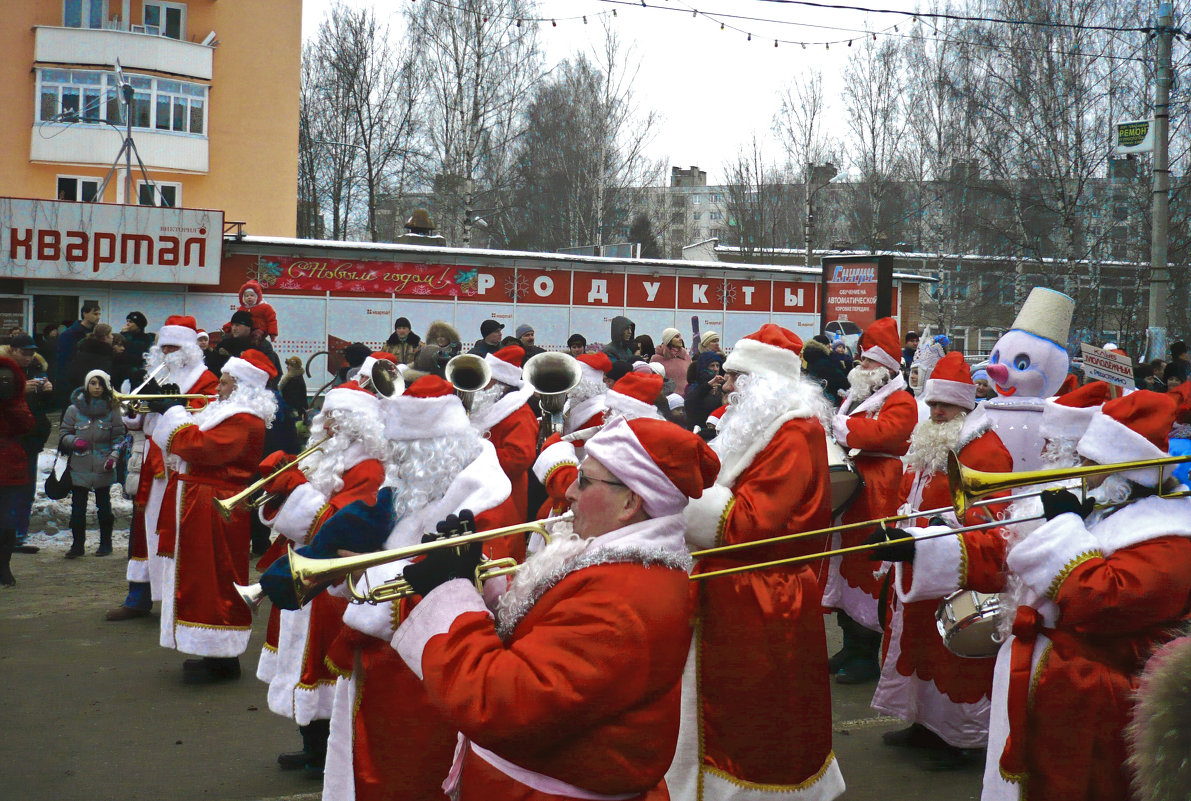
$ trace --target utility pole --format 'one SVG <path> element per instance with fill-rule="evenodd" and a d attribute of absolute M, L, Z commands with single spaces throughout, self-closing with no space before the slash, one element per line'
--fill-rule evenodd
<path fill-rule="evenodd" d="M 1149 325 L 1151 329 L 1158 328 L 1163 335 L 1168 325 L 1169 272 L 1168 267 L 1169 215 L 1169 191 L 1170 185 L 1168 148 L 1169 128 L 1169 96 L 1172 77 L 1172 41 L 1174 30 L 1173 2 L 1160 2 L 1158 8 L 1156 75 L 1153 121 L 1154 128 L 1151 261 L 1151 272 L 1149 292 Z M 1162 354 L 1149 353 L 1148 357 L 1153 358 Z"/>

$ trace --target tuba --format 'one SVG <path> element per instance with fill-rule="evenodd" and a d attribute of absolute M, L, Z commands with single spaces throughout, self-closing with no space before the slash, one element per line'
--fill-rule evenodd
<path fill-rule="evenodd" d="M 486 388 L 492 379 L 491 368 L 483 357 L 472 354 L 460 354 L 450 359 L 444 369 L 444 379 L 454 386 L 456 394 L 461 400 L 466 410 L 470 412 L 475 393 Z"/>
<path fill-rule="evenodd" d="M 524 380 L 533 390 L 538 400 L 542 413 L 538 441 L 538 449 L 550 434 L 562 430 L 562 415 L 567 395 L 583 379 L 579 362 L 569 354 L 556 352 L 544 352 L 531 357 L 523 366 Z"/>

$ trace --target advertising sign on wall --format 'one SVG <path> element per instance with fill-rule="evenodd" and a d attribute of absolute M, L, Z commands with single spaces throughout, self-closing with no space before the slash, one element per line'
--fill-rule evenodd
<path fill-rule="evenodd" d="M 837 323 L 832 328 L 865 329 L 878 319 L 892 314 L 892 259 L 887 256 L 870 257 L 828 257 L 823 259 L 821 320 L 823 329 L 828 330 L 830 323 Z"/>
<path fill-rule="evenodd" d="M 219 283 L 222 250 L 223 212 L 217 211 L 26 199 L 0 198 L 0 277 L 207 285 Z"/>

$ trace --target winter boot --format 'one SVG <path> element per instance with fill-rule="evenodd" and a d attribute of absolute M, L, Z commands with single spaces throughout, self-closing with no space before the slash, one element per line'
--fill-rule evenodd
<path fill-rule="evenodd" d="M 836 619 L 843 635 L 843 644 L 840 650 L 829 657 L 828 665 L 830 674 L 837 674 L 844 665 L 851 659 L 855 652 L 855 644 L 851 632 L 852 620 L 847 614 L 841 611 L 837 611 Z"/>
<path fill-rule="evenodd" d="M 0 586 L 14 586 L 16 582 L 10 568 L 11 556 L 16 545 L 16 531 L 11 529 L 0 530 Z"/>
<path fill-rule="evenodd" d="M 109 621 L 120 621 L 149 616 L 152 606 L 152 602 L 149 582 L 129 582 L 129 592 L 123 604 L 107 612 L 104 618 Z"/>
<path fill-rule="evenodd" d="M 880 676 L 879 654 L 882 636 L 879 632 L 873 632 L 848 617 L 848 624 L 845 630 L 845 643 L 851 646 L 851 656 L 844 663 L 836 674 L 836 682 L 845 685 L 875 682 Z"/>
<path fill-rule="evenodd" d="M 322 779 L 323 775 L 330 729 L 330 719 L 316 719 L 302 729 L 304 744 L 304 749 L 309 755 L 309 760 L 306 766 L 306 772 L 310 777 Z"/>
<path fill-rule="evenodd" d="M 84 555 L 85 535 L 85 529 L 81 528 L 72 528 L 72 534 L 73 540 L 72 545 L 65 555 L 65 559 L 74 559 L 80 556 Z"/>
<path fill-rule="evenodd" d="M 111 555 L 113 551 L 112 544 L 112 531 L 114 523 L 114 517 L 107 517 L 99 519 L 100 540 L 100 544 L 95 552 L 95 556 L 102 557 Z"/>

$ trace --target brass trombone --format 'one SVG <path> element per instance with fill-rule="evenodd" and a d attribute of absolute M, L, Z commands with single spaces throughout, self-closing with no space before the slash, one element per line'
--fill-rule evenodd
<path fill-rule="evenodd" d="M 1191 456 L 1174 456 L 1128 462 L 1020 472 L 985 472 L 963 467 L 953 451 L 948 458 L 948 476 L 954 506 L 904 515 L 896 515 L 811 531 L 696 551 L 691 554 L 696 559 L 767 545 L 824 535 L 857 528 L 884 528 L 889 523 L 950 511 L 960 518 L 970 509 L 1038 495 L 1034 493 L 984 501 L 975 500 L 991 494 L 1021 487 L 1144 469 L 1158 469 L 1161 473 L 1166 467 L 1191 461 Z M 829 550 L 818 553 L 734 567 L 692 575 L 692 581 L 720 576 L 812 561 L 829 557 L 872 550 L 882 547 L 887 543 L 874 543 Z M 1041 519 L 1041 515 L 992 521 L 950 529 L 916 539 L 930 539 L 997 526 L 1009 525 Z M 1160 497 L 1173 498 L 1188 496 L 1188 492 L 1160 493 Z"/>
<path fill-rule="evenodd" d="M 230 520 L 232 514 L 238 507 L 243 506 L 252 509 L 258 508 L 271 500 L 273 493 L 265 493 L 255 498 L 251 497 L 279 475 L 299 465 L 304 459 L 321 450 L 323 445 L 330 439 L 329 435 L 301 452 L 292 460 L 276 470 L 268 476 L 260 479 L 243 490 L 228 498 L 215 500 L 215 504 L 220 515 L 225 520 Z"/>
<path fill-rule="evenodd" d="M 466 410 L 470 412 L 475 394 L 488 386 L 492 378 L 491 368 L 484 358 L 473 354 L 460 354 L 450 359 L 444 367 L 444 379 L 454 386 L 456 394 L 461 400 Z"/>
<path fill-rule="evenodd" d="M 413 590 L 403 578 L 398 578 L 361 592 L 354 584 L 351 574 L 376 566 L 415 557 L 446 548 L 454 548 L 511 535 L 535 532 L 550 542 L 549 528 L 553 524 L 572 521 L 574 513 L 568 512 L 561 515 L 537 521 L 440 539 L 407 547 L 332 559 L 317 559 L 304 556 L 290 549 L 289 564 L 297 600 L 303 605 L 326 585 L 346 580 L 351 601 L 358 603 L 379 604 L 414 595 Z M 511 558 L 483 561 L 477 569 L 475 580 L 479 582 L 495 577 L 514 573 L 521 565 Z M 261 601 L 259 584 L 248 587 L 237 586 L 237 590 L 248 604 L 254 608 Z"/>
<path fill-rule="evenodd" d="M 157 400 L 183 400 L 187 402 L 187 410 L 193 412 L 202 411 L 218 395 L 190 394 L 160 394 L 148 395 L 126 394 L 113 392 L 113 396 L 117 403 L 125 407 L 129 414 L 145 414 L 150 413 L 149 402 Z M 188 405 L 193 402 L 198 404 L 194 409 Z"/>

